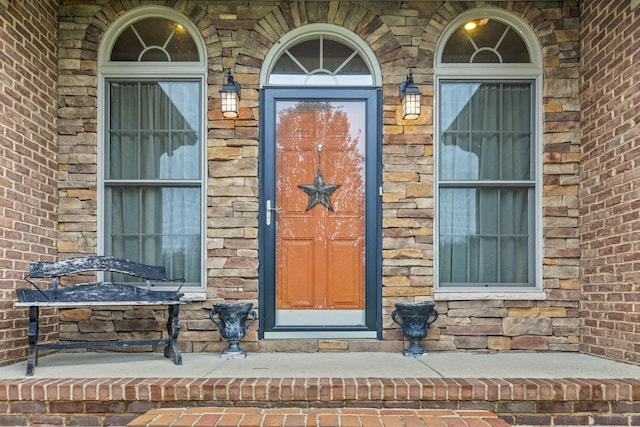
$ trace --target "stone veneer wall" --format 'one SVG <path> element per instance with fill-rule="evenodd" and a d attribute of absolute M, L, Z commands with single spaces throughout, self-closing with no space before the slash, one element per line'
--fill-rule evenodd
<path fill-rule="evenodd" d="M 582 158 L 580 177 L 580 234 L 582 249 L 581 273 L 582 291 L 581 313 L 582 321 L 581 351 L 636 363 L 640 363 L 640 296 L 638 285 L 640 278 L 640 134 L 638 126 L 640 119 L 639 66 L 640 46 L 637 25 L 640 14 L 640 8 L 631 6 L 636 2 L 598 1 L 586 0 L 581 2 L 582 14 L 581 60 Z"/>
<path fill-rule="evenodd" d="M 539 38 L 544 58 L 544 287 L 547 298 L 543 301 L 461 301 L 437 302 L 441 316 L 425 343 L 432 350 L 578 350 L 579 318 L 578 168 L 579 162 L 579 10 L 575 1 L 553 2 L 445 2 L 259 1 L 198 1 L 65 1 L 60 10 L 59 68 L 60 114 L 60 255 L 65 257 L 96 252 L 96 125 L 97 49 L 106 28 L 116 17 L 140 4 L 168 4 L 191 18 L 206 39 L 209 58 L 208 159 L 207 301 L 182 308 L 181 347 L 187 351 L 220 351 L 225 345 L 201 308 L 222 300 L 249 300 L 258 303 L 258 93 L 260 67 L 271 46 L 291 29 L 310 23 L 330 23 L 342 26 L 359 35 L 374 50 L 384 74 L 383 101 L 383 341 L 258 341 L 255 331 L 250 331 L 242 347 L 248 350 L 349 351 L 374 350 L 397 351 L 403 347 L 401 332 L 389 317 L 395 302 L 433 299 L 433 55 L 437 39 L 446 24 L 464 10 L 480 6 L 504 7 L 529 23 Z M 397 89 L 411 67 L 423 94 L 423 113 L 418 121 L 402 121 Z M 243 87 L 240 118 L 231 120 L 221 118 L 217 93 L 224 80 L 223 70 L 230 67 Z M 63 328 L 68 339 L 80 334 L 77 321 L 90 321 L 96 314 L 72 312 Z"/>
<path fill-rule="evenodd" d="M 58 10 L 56 0 L 0 1 L 0 271 L 0 366 L 26 358 L 27 310 L 14 308 L 15 288 L 29 286 L 23 280 L 31 260 L 55 259 L 57 235 L 57 120 L 56 103 Z M 50 324 L 58 321 L 43 311 L 42 326 L 47 334 L 54 332 Z"/>

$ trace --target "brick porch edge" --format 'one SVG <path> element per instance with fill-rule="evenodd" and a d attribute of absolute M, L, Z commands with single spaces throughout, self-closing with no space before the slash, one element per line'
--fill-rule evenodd
<path fill-rule="evenodd" d="M 39 424 L 100 426 L 105 425 L 125 425 L 151 409 L 194 407 L 244 407 L 392 408 L 474 410 L 488 410 L 512 425 L 640 425 L 640 380 L 632 379 L 441 379 L 309 378 L 253 378 L 243 379 L 215 378 L 156 378 L 44 379 L 0 380 L 0 425 L 18 426 Z"/>

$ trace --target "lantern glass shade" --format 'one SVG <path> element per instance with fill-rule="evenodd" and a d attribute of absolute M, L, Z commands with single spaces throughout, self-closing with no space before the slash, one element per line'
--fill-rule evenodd
<path fill-rule="evenodd" d="M 226 76 L 227 82 L 222 87 L 220 92 L 221 106 L 221 112 L 225 118 L 234 118 L 238 117 L 238 104 L 240 96 L 240 84 L 234 80 L 230 69 L 229 69 Z"/>
<path fill-rule="evenodd" d="M 421 109 L 421 93 L 417 92 L 409 92 L 407 91 L 404 95 L 402 102 L 403 108 L 403 119 L 408 120 L 413 120 L 417 119 L 420 115 Z"/>
<path fill-rule="evenodd" d="M 221 102 L 221 110 L 224 117 L 229 118 L 233 118 L 238 117 L 238 93 L 233 90 L 226 91 L 225 89 L 220 92 Z"/>
<path fill-rule="evenodd" d="M 401 83 L 400 88 L 400 96 L 402 104 L 402 117 L 406 120 L 415 120 L 420 116 L 421 108 L 421 101 L 422 95 L 417 87 L 414 83 L 412 73 L 410 69 L 405 82 Z"/>

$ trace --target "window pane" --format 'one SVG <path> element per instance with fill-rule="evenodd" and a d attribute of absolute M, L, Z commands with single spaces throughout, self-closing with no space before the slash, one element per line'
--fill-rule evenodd
<path fill-rule="evenodd" d="M 158 83 L 165 95 L 170 99 L 171 107 L 170 113 L 171 129 L 198 131 L 199 127 L 201 112 L 201 105 L 198 101 L 200 96 L 200 84 L 195 82 L 186 82 L 176 81 L 174 82 L 162 82 Z"/>
<path fill-rule="evenodd" d="M 140 128 L 144 130 L 157 130 L 166 129 L 169 125 L 169 113 L 171 101 L 159 85 L 155 83 L 140 83 L 140 121 Z"/>
<path fill-rule="evenodd" d="M 441 121 L 441 127 L 444 132 L 459 130 L 469 130 L 471 125 L 470 118 L 471 110 L 468 104 L 473 93 L 480 88 L 480 84 L 447 82 L 441 85 L 441 109 L 440 113 Z"/>
<path fill-rule="evenodd" d="M 196 283 L 200 281 L 201 225 L 201 200 L 199 188 L 143 187 L 109 187 L 107 199 L 111 201 L 110 210 L 110 229 L 109 244 L 111 255 L 127 258 L 154 265 L 162 265 L 168 268 L 168 275 L 173 278 L 185 278 L 187 282 Z"/>
<path fill-rule="evenodd" d="M 110 116 L 110 126 L 112 130 L 134 130 L 138 129 L 138 118 L 139 104 L 138 84 L 129 82 L 111 82 L 109 86 L 110 88 L 110 99 L 111 103 Z"/>
<path fill-rule="evenodd" d="M 476 49 L 472 43 L 466 31 L 463 27 L 461 27 L 453 33 L 447 41 L 442 56 L 442 63 L 469 63 Z"/>
<path fill-rule="evenodd" d="M 473 236 L 469 238 L 469 275 L 465 282 L 480 284 L 494 284 L 499 282 L 498 277 L 498 261 L 497 256 L 499 251 L 496 236 L 488 236 L 481 235 L 477 236 Z"/>
<path fill-rule="evenodd" d="M 320 42 L 319 38 L 314 40 L 309 40 L 301 43 L 289 49 L 290 54 L 303 66 L 306 73 L 320 68 L 320 60 L 321 56 L 320 51 Z"/>
<path fill-rule="evenodd" d="M 484 83 L 478 87 L 471 93 L 471 97 L 465 108 L 470 108 L 471 125 L 472 129 L 484 131 L 497 130 L 499 125 L 500 99 L 500 92 L 501 88 L 500 84 Z"/>
<path fill-rule="evenodd" d="M 138 61 L 139 54 L 143 51 L 144 47 L 143 43 L 136 34 L 133 28 L 130 26 L 123 31 L 114 44 L 110 59 L 113 61 Z"/>
<path fill-rule="evenodd" d="M 440 122 L 443 130 L 440 139 L 440 180 L 530 180 L 533 175 L 531 138 L 533 134 L 532 130 L 531 95 L 532 85 L 528 83 L 475 83 L 443 82 L 441 86 L 441 101 L 442 109 Z"/>
<path fill-rule="evenodd" d="M 439 212 L 440 226 L 439 230 L 442 237 L 447 237 L 457 241 L 466 241 L 467 237 L 476 234 L 476 193 L 474 189 L 442 189 L 440 192 L 439 206 L 440 206 Z"/>
<path fill-rule="evenodd" d="M 198 282 L 200 277 L 201 229 L 200 223 L 201 207 L 200 193 L 199 189 L 182 188 L 162 189 L 163 208 L 162 215 L 162 254 L 163 264 L 169 267 L 173 277 L 185 278 L 187 282 Z"/>
<path fill-rule="evenodd" d="M 468 249 L 467 240 L 462 240 L 445 236 L 441 238 L 440 242 L 439 273 L 440 283 L 466 283 L 468 280 Z"/>
<path fill-rule="evenodd" d="M 196 44 L 184 27 L 177 25 L 175 32 L 166 45 L 166 49 L 170 57 L 172 62 L 193 61 L 199 61 L 199 55 Z"/>
<path fill-rule="evenodd" d="M 502 59 L 496 51 L 492 49 L 483 49 L 476 51 L 474 56 L 473 56 L 471 61 L 474 63 L 501 63 Z"/>
<path fill-rule="evenodd" d="M 107 170 L 107 179 L 135 179 L 139 178 L 139 151 L 138 134 L 130 132 L 111 132 L 108 147 L 109 152 L 108 157 L 109 166 Z"/>
<path fill-rule="evenodd" d="M 484 188 L 474 189 L 444 188 L 440 190 L 439 219 L 440 283 L 445 284 L 470 284 L 493 285 L 506 284 L 528 284 L 531 267 L 530 259 L 533 249 L 531 245 L 530 212 L 533 190 L 526 188 Z"/>
<path fill-rule="evenodd" d="M 499 231 L 498 225 L 500 216 L 498 215 L 499 211 L 499 193 L 494 189 L 481 188 L 476 190 L 477 198 L 477 208 L 475 221 L 476 221 L 479 236 L 480 235 L 496 235 Z"/>
<path fill-rule="evenodd" d="M 278 60 L 274 67 L 272 73 L 281 75 L 296 74 L 303 74 L 304 70 L 288 55 L 285 52 Z"/>
<path fill-rule="evenodd" d="M 501 163 L 505 166 L 502 171 L 502 179 L 507 180 L 530 180 L 533 175 L 531 159 L 531 146 L 530 142 L 531 136 L 529 133 L 523 134 L 513 133 L 515 134 L 507 134 L 503 135 L 501 147 Z"/>
<path fill-rule="evenodd" d="M 527 263 L 521 261 L 533 255 L 529 252 L 528 237 L 523 237 L 507 236 L 500 239 L 501 252 L 500 253 L 500 276 L 503 282 L 510 283 L 528 283 L 530 274 Z"/>
<path fill-rule="evenodd" d="M 529 53 L 525 43 L 518 33 L 511 28 L 506 34 L 498 49 L 504 63 L 530 63 Z"/>
<path fill-rule="evenodd" d="M 109 156 L 108 179 L 199 179 L 201 171 L 200 152 L 200 108 L 199 98 L 200 84 L 196 82 L 162 82 L 126 83 L 112 82 L 111 87 L 112 100 L 110 116 L 111 120 L 110 139 L 108 144 Z M 127 129 L 127 133 L 118 129 Z"/>
<path fill-rule="evenodd" d="M 502 92 L 501 96 L 502 102 L 502 130 L 523 131 L 529 132 L 531 129 L 531 84 L 522 84 L 510 83 L 502 85 Z"/>
<path fill-rule="evenodd" d="M 473 177 L 473 179 L 490 180 L 495 180 L 500 179 L 500 173 L 501 167 L 499 153 L 500 149 L 499 144 L 499 135 L 496 133 L 477 133 L 473 135 L 473 146 L 472 150 L 474 155 L 477 156 L 479 165 L 479 173 Z"/>
<path fill-rule="evenodd" d="M 479 161 L 477 155 L 471 151 L 470 136 L 468 133 L 449 133 L 442 136 L 444 144 L 440 148 L 440 159 L 441 163 L 440 168 L 441 179 L 446 180 L 470 180 L 478 178 L 479 168 Z"/>
<path fill-rule="evenodd" d="M 503 189 L 499 190 L 500 204 L 499 212 L 503 213 L 500 217 L 500 234 L 505 235 L 526 236 L 528 233 L 529 218 L 527 209 L 521 209 L 529 204 L 530 190 L 523 188 L 515 188 L 513 189 Z"/>
<path fill-rule="evenodd" d="M 323 67 L 330 71 L 335 72 L 342 66 L 353 53 L 353 49 L 339 42 L 338 42 L 324 38 L 323 41 Z M 357 72 L 361 72 L 364 70 L 354 70 Z M 364 71 L 369 71 L 365 69 Z"/>

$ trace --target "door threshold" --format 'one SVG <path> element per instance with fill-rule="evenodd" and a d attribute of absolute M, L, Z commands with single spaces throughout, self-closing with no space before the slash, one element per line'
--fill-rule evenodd
<path fill-rule="evenodd" d="M 272 331 L 270 332 L 264 332 L 264 339 L 377 339 L 377 331 Z"/>

